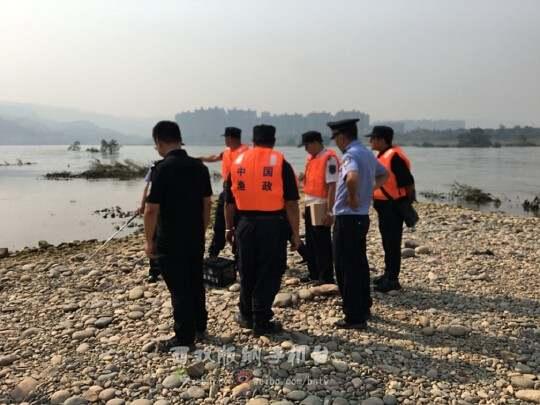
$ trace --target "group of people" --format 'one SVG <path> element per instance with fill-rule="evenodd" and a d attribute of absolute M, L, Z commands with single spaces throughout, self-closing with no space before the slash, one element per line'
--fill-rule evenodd
<path fill-rule="evenodd" d="M 376 291 L 385 292 L 401 288 L 399 279 L 403 217 L 395 202 L 414 199 L 414 180 L 411 173 L 409 160 L 401 148 L 393 145 L 393 129 L 386 126 L 375 126 L 369 136 L 372 148 L 379 153 L 377 157 L 358 140 L 357 118 L 328 123 L 334 141 L 343 154 L 341 160 L 334 151 L 325 147 L 321 132 L 311 131 L 303 133 L 300 144 L 307 152 L 303 182 L 304 202 L 305 244 L 300 237 L 300 194 L 296 173 L 283 154 L 275 149 L 276 128 L 267 124 L 253 127 L 252 146 L 243 145 L 240 128 L 228 127 L 223 134 L 226 148 L 221 154 L 204 157 L 189 157 L 184 149 L 180 129 L 173 121 L 161 121 L 152 129 L 155 147 L 163 159 L 155 164 L 148 177 L 141 208 L 144 213 L 145 250 L 151 261 L 150 281 L 154 281 L 160 272 L 171 294 L 175 337 L 160 346 L 166 350 L 174 346 L 192 346 L 196 339 L 205 337 L 207 318 L 203 277 L 203 263 L 206 230 L 210 221 L 212 191 L 209 172 L 203 162 L 221 161 L 224 186 L 216 207 L 213 238 L 208 251 L 209 257 L 217 257 L 227 241 L 232 244 L 240 281 L 240 299 L 236 322 L 243 328 L 252 329 L 256 336 L 281 332 L 283 326 L 273 319 L 272 306 L 287 265 L 287 242 L 307 260 L 308 274 L 302 281 L 318 284 L 337 283 L 342 298 L 344 318 L 336 323 L 337 328 L 365 329 L 371 314 L 370 271 L 366 251 L 369 217 L 368 212 L 372 202 L 378 214 L 385 258 L 385 273 L 374 280 Z"/>

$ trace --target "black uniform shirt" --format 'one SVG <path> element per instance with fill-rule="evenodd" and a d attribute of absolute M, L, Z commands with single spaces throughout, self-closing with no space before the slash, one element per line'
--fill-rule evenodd
<path fill-rule="evenodd" d="M 285 201 L 297 201 L 300 197 L 297 183 L 294 171 L 291 165 L 284 159 L 282 169 L 283 193 L 283 197 Z M 225 201 L 234 205 L 235 201 L 231 186 L 231 178 L 230 175 L 225 183 Z M 282 211 L 272 212 L 246 211 L 239 211 L 240 214 L 245 215 L 250 215 L 254 214 L 258 215 L 265 214 L 273 215 L 277 213 L 282 213 Z"/>
<path fill-rule="evenodd" d="M 161 205 L 157 233 L 157 247 L 158 253 L 172 255 L 186 253 L 204 247 L 203 210 L 203 199 L 212 195 L 211 183 L 208 168 L 199 160 L 188 156 L 185 150 L 178 149 L 172 151 L 161 161 L 156 165 L 153 171 L 151 191 L 147 198 L 147 202 Z"/>

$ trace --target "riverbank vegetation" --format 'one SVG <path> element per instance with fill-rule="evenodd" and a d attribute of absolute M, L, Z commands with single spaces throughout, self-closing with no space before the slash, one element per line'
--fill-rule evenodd
<path fill-rule="evenodd" d="M 125 160 L 122 162 L 104 163 L 97 159 L 92 161 L 89 169 L 80 173 L 73 173 L 69 171 L 52 172 L 45 175 L 45 179 L 50 180 L 65 180 L 81 178 L 89 180 L 96 179 L 110 179 L 127 180 L 143 178 L 148 169 L 146 166 L 142 166 L 130 160 Z"/>

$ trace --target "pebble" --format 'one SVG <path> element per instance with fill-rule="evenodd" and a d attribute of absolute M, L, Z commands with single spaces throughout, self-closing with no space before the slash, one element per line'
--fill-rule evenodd
<path fill-rule="evenodd" d="M 180 387 L 183 381 L 185 379 L 178 374 L 172 374 L 165 378 L 162 382 L 163 387 L 167 388 L 168 389 L 175 388 Z"/>
<path fill-rule="evenodd" d="M 101 391 L 98 396 L 100 400 L 104 401 L 108 401 L 114 398 L 116 393 L 116 389 L 112 388 L 108 388 Z"/>
<path fill-rule="evenodd" d="M 457 337 L 462 337 L 470 333 L 470 329 L 462 325 L 457 324 L 455 325 L 449 325 L 447 329 L 447 333 L 452 336 Z"/>
<path fill-rule="evenodd" d="M 137 320 L 142 318 L 144 317 L 144 313 L 140 311 L 130 311 L 127 315 L 128 318 L 133 320 Z"/>
<path fill-rule="evenodd" d="M 191 386 L 193 387 L 188 388 L 187 393 L 190 399 L 200 399 L 205 397 L 206 396 L 205 391 L 203 388 L 196 386 Z"/>
<path fill-rule="evenodd" d="M 202 362 L 197 362 L 192 364 L 186 368 L 186 371 L 190 378 L 200 378 L 204 375 L 205 371 L 205 364 Z"/>
<path fill-rule="evenodd" d="M 106 402 L 106 405 L 125 405 L 125 401 L 122 399 L 118 398 L 114 398 Z M 156 402 L 154 405 L 155 405 L 158 403 Z"/>
<path fill-rule="evenodd" d="M 408 258 L 415 257 L 415 249 L 411 248 L 403 248 L 401 254 L 402 258 Z"/>
<path fill-rule="evenodd" d="M 69 398 L 71 394 L 68 390 L 61 390 L 54 392 L 50 397 L 50 402 L 52 405 L 56 405 L 63 404 L 65 400 Z"/>
<path fill-rule="evenodd" d="M 152 401 L 151 401 L 147 399 L 138 399 L 136 400 L 131 402 L 130 405 L 153 405 Z"/>
<path fill-rule="evenodd" d="M 292 303 L 292 295 L 289 293 L 278 293 L 275 298 L 273 304 L 274 307 L 287 307 L 291 305 Z"/>
<path fill-rule="evenodd" d="M 247 405 L 269 405 L 269 401 L 267 399 L 263 398 L 252 398 L 254 399 L 250 399 L 247 403 Z"/>
<path fill-rule="evenodd" d="M 362 401 L 361 404 L 362 405 L 385 405 L 383 400 L 381 398 L 375 397 L 371 397 L 367 399 Z"/>
<path fill-rule="evenodd" d="M 128 296 L 129 300 L 136 300 L 142 298 L 144 295 L 144 291 L 143 287 L 138 286 L 133 288 L 129 291 Z"/>
<path fill-rule="evenodd" d="M 88 403 L 88 401 L 82 397 L 78 396 L 72 396 L 65 401 L 63 405 L 87 405 Z"/>
<path fill-rule="evenodd" d="M 534 388 L 535 384 L 535 382 L 532 378 L 523 376 L 515 376 L 511 378 L 511 382 L 512 386 L 519 388 Z"/>
<path fill-rule="evenodd" d="M 12 398 L 16 400 L 17 402 L 21 402 L 31 394 L 32 394 L 38 385 L 38 381 L 31 377 L 24 377 L 11 392 L 10 394 Z"/>
<path fill-rule="evenodd" d="M 0 366 L 8 366 L 18 360 L 18 356 L 14 354 L 7 354 L 9 355 L 0 356 Z"/>
<path fill-rule="evenodd" d="M 534 390 L 529 389 L 525 390 L 520 390 L 515 393 L 516 398 L 526 401 L 529 401 L 535 403 L 540 403 L 540 390 Z"/>
<path fill-rule="evenodd" d="M 396 405 L 398 402 L 396 397 L 392 395 L 386 395 L 382 398 L 384 405 Z"/>
<path fill-rule="evenodd" d="M 323 401 L 317 396 L 314 395 L 310 395 L 300 402 L 300 405 L 323 405 Z"/>
<path fill-rule="evenodd" d="M 90 347 L 89 344 L 85 343 L 81 343 L 76 349 L 76 352 L 79 353 L 84 353 L 88 351 Z"/>
<path fill-rule="evenodd" d="M 34 328 L 29 328 L 25 330 L 21 333 L 21 337 L 24 338 L 30 337 L 38 334 L 42 331 L 41 330 L 40 328 L 32 327 Z"/>
<path fill-rule="evenodd" d="M 287 394 L 287 399 L 289 399 L 295 401 L 300 401 L 306 398 L 307 395 L 305 391 L 299 390 L 293 390 Z"/>
<path fill-rule="evenodd" d="M 429 247 L 425 246 L 420 246 L 414 249 L 416 254 L 423 255 L 423 254 L 426 255 L 431 253 L 431 249 Z"/>
<path fill-rule="evenodd" d="M 333 361 L 332 359 L 332 364 L 334 367 L 338 372 L 346 372 L 348 369 L 348 364 L 345 362 L 340 360 L 334 359 Z"/>
<path fill-rule="evenodd" d="M 111 317 L 101 317 L 94 322 L 94 326 L 101 329 L 107 327 L 113 320 L 113 318 Z"/>

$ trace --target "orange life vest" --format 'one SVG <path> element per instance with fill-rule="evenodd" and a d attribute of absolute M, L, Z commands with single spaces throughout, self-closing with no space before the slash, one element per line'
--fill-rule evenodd
<path fill-rule="evenodd" d="M 221 170 L 222 178 L 225 182 L 229 176 L 232 163 L 236 158 L 240 154 L 248 149 L 248 146 L 243 144 L 234 150 L 228 147 L 224 150 L 222 156 L 222 161 Z"/>
<path fill-rule="evenodd" d="M 326 198 L 328 194 L 328 189 L 326 181 L 326 169 L 328 160 L 332 157 L 336 159 L 337 162 L 339 162 L 337 155 L 332 149 L 326 149 L 324 152 L 315 157 L 310 154 L 308 154 L 305 167 L 304 184 L 304 193 L 308 194 L 308 195 L 322 198 Z"/>
<path fill-rule="evenodd" d="M 393 157 L 397 154 L 405 163 L 408 169 L 410 170 L 411 166 L 409 158 L 405 154 L 403 150 L 398 146 L 392 146 L 378 157 L 378 161 L 384 166 L 390 176 L 383 185 L 386 192 L 394 199 L 398 199 L 406 196 L 406 189 L 398 187 L 396 177 L 391 168 L 391 162 Z M 386 200 L 388 199 L 383 193 L 380 188 L 374 190 L 374 199 L 379 200 Z"/>
<path fill-rule="evenodd" d="M 284 157 L 282 153 L 269 148 L 255 147 L 239 155 L 233 162 L 231 166 L 231 189 L 236 202 L 237 208 L 242 211 L 278 211 L 284 209 L 285 205 L 283 193 L 283 185 L 282 172 Z"/>

